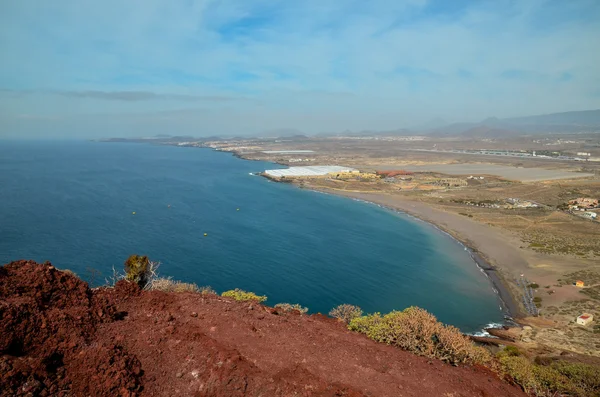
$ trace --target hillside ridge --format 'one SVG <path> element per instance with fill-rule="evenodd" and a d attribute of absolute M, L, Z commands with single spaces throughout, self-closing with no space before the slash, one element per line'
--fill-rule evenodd
<path fill-rule="evenodd" d="M 483 368 L 464 366 L 455 367 L 370 340 L 362 335 L 348 331 L 342 323 L 322 315 L 303 315 L 295 311 L 285 312 L 254 302 L 239 302 L 213 294 L 173 293 L 140 290 L 136 284 L 121 280 L 112 288 L 105 287 L 93 289 L 74 275 L 57 269 L 49 263 L 39 264 L 32 261 L 17 261 L 0 267 L 0 395 L 174 396 L 424 396 L 511 396 L 524 395 L 519 389 L 501 380 L 493 373 Z"/>

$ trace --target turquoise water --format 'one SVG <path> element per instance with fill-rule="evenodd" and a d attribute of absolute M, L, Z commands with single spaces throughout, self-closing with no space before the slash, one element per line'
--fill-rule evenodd
<path fill-rule="evenodd" d="M 268 296 L 271 305 L 281 302 L 300 303 L 315 312 L 326 313 L 341 302 L 355 304 L 370 312 L 384 312 L 416 305 L 431 311 L 443 321 L 457 326 L 467 332 L 477 331 L 487 324 L 503 321 L 500 303 L 485 275 L 479 270 L 461 245 L 430 225 L 373 205 L 275 183 L 248 173 L 278 167 L 270 163 L 241 160 L 230 155 L 205 149 L 134 144 L 79 142 L 0 142 L 0 263 L 18 259 L 49 260 L 59 268 L 68 268 L 94 284 L 99 284 L 132 253 L 145 254 L 161 263 L 161 274 L 211 287 L 220 292 L 237 287 Z"/>

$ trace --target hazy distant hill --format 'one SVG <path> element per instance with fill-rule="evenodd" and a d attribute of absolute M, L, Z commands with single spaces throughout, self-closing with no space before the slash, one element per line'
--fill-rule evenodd
<path fill-rule="evenodd" d="M 512 136 L 524 134 L 552 133 L 571 132 L 600 132 L 600 110 L 589 110 L 587 111 L 576 111 L 500 119 L 493 117 L 489 118 L 477 123 L 455 123 L 451 124 L 424 132 L 439 136 L 459 135 L 477 137 L 496 136 Z"/>
<path fill-rule="evenodd" d="M 276 138 L 305 136 L 302 131 L 292 128 L 282 128 L 278 129 L 267 130 L 262 132 L 257 135 L 263 137 L 274 137 Z"/>
<path fill-rule="evenodd" d="M 583 126 L 588 125 L 600 126 L 600 109 L 596 110 L 578 111 L 555 113 L 540 115 L 530 116 L 510 118 L 503 119 L 502 121 L 513 124 L 522 125 L 579 125 Z"/>

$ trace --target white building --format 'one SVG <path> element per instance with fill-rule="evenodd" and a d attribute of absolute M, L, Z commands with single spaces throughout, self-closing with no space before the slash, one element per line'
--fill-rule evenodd
<path fill-rule="evenodd" d="M 265 174 L 269 176 L 278 178 L 285 177 L 299 177 L 324 176 L 333 173 L 358 173 L 359 171 L 350 167 L 336 166 L 307 166 L 303 167 L 291 167 L 287 169 L 283 169 L 265 170 Z"/>
<path fill-rule="evenodd" d="M 588 313 L 584 313 L 578 317 L 577 318 L 577 324 L 581 325 L 585 325 L 583 326 L 590 324 L 593 320 L 593 315 Z"/>
<path fill-rule="evenodd" d="M 594 212 L 586 212 L 581 216 L 592 219 L 596 219 L 597 218 L 597 214 Z"/>

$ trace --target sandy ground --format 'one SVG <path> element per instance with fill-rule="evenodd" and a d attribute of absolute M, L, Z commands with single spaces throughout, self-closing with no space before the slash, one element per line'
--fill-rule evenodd
<path fill-rule="evenodd" d="M 425 165 L 406 165 L 401 168 L 416 172 L 438 172 L 451 175 L 495 175 L 510 180 L 525 182 L 543 181 L 591 177 L 594 174 L 586 173 L 578 173 L 562 170 L 538 168 L 528 168 L 489 164 L 429 164 Z M 399 166 L 384 166 L 380 169 L 397 169 Z"/>

